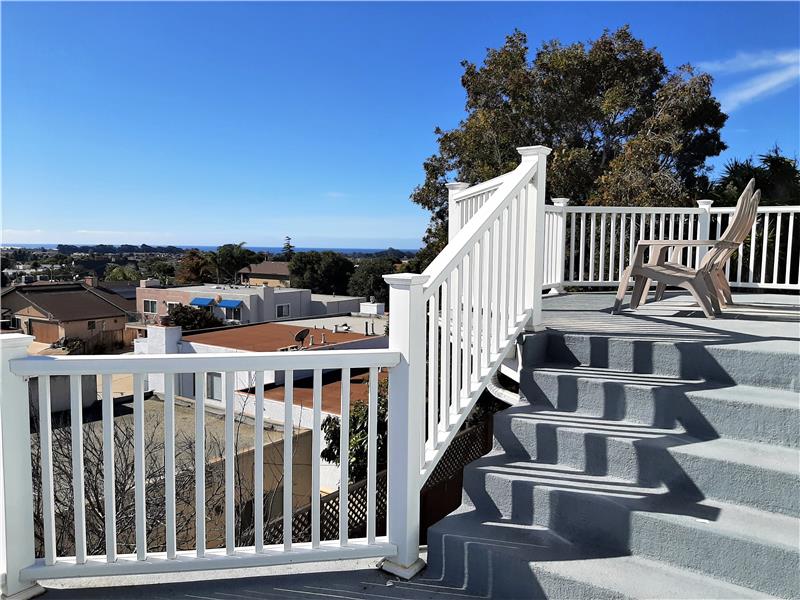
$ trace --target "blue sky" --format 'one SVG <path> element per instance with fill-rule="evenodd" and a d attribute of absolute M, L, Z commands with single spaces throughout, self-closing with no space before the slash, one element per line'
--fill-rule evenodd
<path fill-rule="evenodd" d="M 670 67 L 689 62 L 706 68 L 716 76 L 715 92 L 731 116 L 722 134 L 730 149 L 712 163 L 762 153 L 777 142 L 787 153 L 797 156 L 800 132 L 800 5 L 796 3 L 399 3 L 240 3 L 2 3 L 2 242 L 72 242 L 215 244 L 243 240 L 252 245 L 275 245 L 289 234 L 298 246 L 373 247 L 417 247 L 428 217 L 407 198 L 422 178 L 421 161 L 436 150 L 433 127 L 453 128 L 464 115 L 460 60 L 482 61 L 486 47 L 498 47 L 515 27 L 527 32 L 532 49 L 555 37 L 566 43 L 596 38 L 605 29 L 630 23 L 633 33 L 661 51 Z"/>

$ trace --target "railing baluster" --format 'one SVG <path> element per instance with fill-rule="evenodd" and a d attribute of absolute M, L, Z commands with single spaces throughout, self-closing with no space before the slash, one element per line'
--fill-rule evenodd
<path fill-rule="evenodd" d="M 39 411 L 39 434 L 41 457 L 42 496 L 44 547 L 44 554 L 45 564 L 49 566 L 55 564 L 56 554 L 55 515 L 52 442 L 51 405 L 51 385 L 49 376 L 40 376 L 37 381 L 38 387 Z"/>
<path fill-rule="evenodd" d="M 615 281 L 614 269 L 616 261 L 615 262 L 616 240 L 616 213 L 611 212 L 609 216 L 610 220 L 610 229 L 609 250 L 610 254 L 609 258 L 608 277 L 608 281 Z"/>
<path fill-rule="evenodd" d="M 429 349 L 428 372 L 428 440 L 431 449 L 435 449 L 438 443 L 438 432 L 437 421 L 439 380 L 438 373 L 439 352 L 438 348 L 439 336 L 439 307 L 440 301 L 439 288 L 428 301 L 429 309 Z"/>
<path fill-rule="evenodd" d="M 312 510 L 312 529 L 311 544 L 312 548 L 318 548 L 320 544 L 320 444 L 321 427 L 322 375 L 321 369 L 315 369 L 313 373 L 313 411 L 312 434 L 312 496 L 311 500 Z"/>
<path fill-rule="evenodd" d="M 781 237 L 782 213 L 778 212 L 776 220 L 776 230 L 773 262 L 772 285 L 776 284 L 778 279 L 778 271 L 780 251 L 779 253 Z"/>
<path fill-rule="evenodd" d="M 789 225 L 788 226 L 787 247 L 786 256 L 785 275 L 784 282 L 787 286 L 791 284 L 790 280 L 792 259 L 793 255 L 792 251 L 793 247 L 793 237 L 794 219 L 795 213 L 790 211 L 788 218 Z"/>
<path fill-rule="evenodd" d="M 293 489 L 293 387 L 294 379 L 293 370 L 285 370 L 284 375 L 284 448 L 283 465 L 284 469 L 283 478 L 283 529 L 284 551 L 289 552 L 292 548 Z"/>
<path fill-rule="evenodd" d="M 342 368 L 341 373 L 341 395 L 340 418 L 340 480 L 339 503 L 339 523 L 340 545 L 345 547 L 348 543 L 349 525 L 349 509 L 348 505 L 349 483 L 349 456 L 350 452 L 349 441 L 350 391 L 350 381 L 351 373 L 350 368 Z"/>
<path fill-rule="evenodd" d="M 147 523 L 146 500 L 145 446 L 144 433 L 144 375 L 136 372 L 133 376 L 134 406 L 134 455 L 135 477 L 135 532 L 137 560 L 144 561 L 147 557 Z"/>
<path fill-rule="evenodd" d="M 580 235 L 579 252 L 579 266 L 578 281 L 581 282 L 585 281 L 584 277 L 585 269 L 584 255 L 585 243 L 586 223 L 587 213 L 581 213 Z"/>
<path fill-rule="evenodd" d="M 605 281 L 605 259 L 606 255 L 605 250 L 605 240 L 606 218 L 606 213 L 601 213 L 600 230 L 600 247 L 599 270 L 599 281 Z"/>
<path fill-rule="evenodd" d="M 80 375 L 69 375 L 70 389 L 71 443 L 72 456 L 74 516 L 75 548 L 76 564 L 82 564 L 86 562 L 85 502 L 83 455 L 82 406 L 82 380 Z"/>
<path fill-rule="evenodd" d="M 461 351 L 461 384 L 458 390 L 458 407 L 461 411 L 461 400 L 465 395 L 469 397 L 470 389 L 470 364 L 473 354 L 473 330 L 476 334 L 480 328 L 476 325 L 481 322 L 476 318 L 473 326 L 472 309 L 472 296 L 475 292 L 474 281 L 476 256 L 478 256 L 478 248 L 481 242 L 477 242 L 472 250 L 461 263 L 461 296 L 463 303 L 463 321 L 461 325 L 463 332 Z M 480 303 L 476 302 L 475 306 L 480 308 Z"/>
<path fill-rule="evenodd" d="M 696 267 L 697 269 L 696 248 L 689 247 L 687 250 L 687 265 Z M 695 216 L 690 214 L 688 217 L 688 233 L 687 240 L 695 240 L 694 231 L 694 222 Z"/>
<path fill-rule="evenodd" d="M 570 248 L 569 271 L 569 275 L 567 279 L 570 282 L 575 280 L 574 271 L 575 246 L 576 224 L 576 213 L 571 213 L 570 232 Z M 527 210 L 531 210 L 529 206 Z M 530 239 L 527 243 L 531 243 Z"/>
<path fill-rule="evenodd" d="M 462 312 L 464 308 L 464 288 L 465 268 L 468 263 L 467 255 L 461 262 L 460 266 L 450 275 L 454 286 L 452 294 L 453 330 L 453 335 L 451 396 L 448 405 L 446 426 L 449 430 L 449 423 L 451 411 L 459 412 L 460 407 L 461 387 L 460 382 L 462 363 L 462 345 L 469 347 L 469 340 L 464 341 L 463 337 L 467 331 L 462 325 Z"/>
<path fill-rule="evenodd" d="M 495 339 L 492 320 L 494 312 L 493 308 L 494 296 L 496 286 L 494 282 L 497 275 L 494 227 L 494 222 L 488 228 L 488 238 L 485 269 L 487 280 L 487 287 L 486 300 L 483 305 L 483 309 L 485 313 L 484 324 L 485 322 L 485 343 L 482 352 L 484 356 L 484 362 L 487 369 L 491 362 L 491 356 Z M 479 380 L 482 372 L 479 368 L 478 375 Z"/>
<path fill-rule="evenodd" d="M 502 318 L 500 309 L 501 303 L 502 273 L 503 247 L 505 240 L 503 233 L 503 215 L 501 214 L 496 221 L 497 233 L 495 239 L 496 244 L 494 261 L 493 262 L 495 273 L 495 280 L 492 319 L 493 338 L 492 351 L 492 355 L 490 355 L 490 364 L 493 359 L 493 355 L 499 352 L 502 343 L 502 339 L 500 334 Z"/>
<path fill-rule="evenodd" d="M 472 389 L 472 382 L 479 380 L 483 358 L 483 315 L 486 305 L 483 299 L 483 280 L 485 272 L 484 267 L 486 244 L 486 235 L 482 235 L 476 247 L 477 253 L 477 258 L 473 269 L 471 264 L 468 279 L 470 290 L 469 296 L 472 300 L 472 292 L 474 288 L 474 318 L 472 327 L 474 331 L 474 342 L 472 346 L 468 344 L 465 358 L 466 374 L 464 380 L 464 386 L 467 391 L 467 395 L 471 395 Z"/>
<path fill-rule="evenodd" d="M 117 557 L 116 542 L 115 476 L 114 461 L 114 402 L 112 394 L 112 376 L 105 373 L 102 377 L 102 407 L 103 429 L 103 467 L 106 552 L 106 562 L 115 562 Z"/>
<path fill-rule="evenodd" d="M 519 196 L 518 195 L 510 202 L 510 218 L 509 222 L 510 234 L 509 238 L 510 246 L 510 264 L 508 268 L 509 276 L 509 294 L 508 303 L 509 321 L 506 329 L 515 327 L 518 316 L 517 305 L 517 286 L 519 275 L 517 271 L 518 267 L 519 241 L 519 209 L 517 201 Z M 547 246 L 552 249 L 552 242 Z M 551 253 L 551 260 L 555 256 Z M 547 279 L 548 283 L 553 279 Z"/>
<path fill-rule="evenodd" d="M 754 266 L 755 262 L 755 252 L 757 233 L 757 218 L 753 223 L 751 230 L 750 241 L 750 254 L 748 266 L 748 282 L 753 283 L 755 268 Z"/>
<path fill-rule="evenodd" d="M 195 385 L 195 509 L 196 551 L 198 559 L 204 557 L 206 544 L 205 470 L 205 386 L 205 372 L 194 373 Z"/>
<path fill-rule="evenodd" d="M 435 415 L 436 431 L 438 437 L 439 427 L 443 420 L 445 424 L 445 433 L 448 428 L 449 410 L 450 356 L 452 342 L 451 323 L 449 307 L 452 290 L 452 282 L 449 276 L 441 287 L 441 340 L 440 352 L 441 358 L 439 379 L 440 387 L 438 411 Z"/>
<path fill-rule="evenodd" d="M 369 372 L 368 422 L 367 465 L 367 544 L 375 544 L 376 530 L 377 501 L 376 494 L 377 460 L 377 423 L 378 401 L 378 385 L 379 371 L 374 366 Z"/>
<path fill-rule="evenodd" d="M 595 267 L 595 249 L 596 227 L 596 214 L 591 212 L 590 242 L 589 253 L 589 272 L 588 279 L 590 282 L 594 281 Z"/>
<path fill-rule="evenodd" d="M 236 448 L 234 421 L 235 421 L 234 384 L 235 373 L 225 371 L 222 375 L 225 404 L 225 534 L 226 554 L 231 555 L 235 554 L 235 470 Z"/>
<path fill-rule="evenodd" d="M 264 474 L 263 470 L 264 456 L 264 371 L 259 370 L 254 372 L 254 385 L 255 399 L 254 408 L 255 412 L 254 427 L 254 505 L 254 552 L 262 552 L 264 543 Z"/>
<path fill-rule="evenodd" d="M 627 217 L 625 213 L 620 213 L 620 225 L 619 248 L 619 259 L 616 279 L 619 280 L 626 265 L 625 258 L 626 227 L 627 221 Z"/>
<path fill-rule="evenodd" d="M 769 213 L 764 213 L 764 220 L 762 233 L 761 256 L 761 265 L 760 284 L 763 286 L 766 282 L 766 267 L 768 248 L 768 246 Z"/>
<path fill-rule="evenodd" d="M 164 373 L 164 424 L 165 446 L 165 506 L 166 510 L 165 521 L 166 549 L 168 559 L 176 558 L 177 545 L 176 540 L 176 493 L 175 470 L 175 422 L 174 418 L 175 408 L 175 375 L 170 373 Z"/>

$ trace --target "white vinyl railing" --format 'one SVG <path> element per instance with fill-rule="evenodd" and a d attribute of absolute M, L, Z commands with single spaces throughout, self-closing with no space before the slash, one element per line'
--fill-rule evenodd
<path fill-rule="evenodd" d="M 566 199 L 554 199 L 554 205 L 548 205 L 545 210 L 544 288 L 585 287 L 613 287 L 618 285 L 622 271 L 629 264 L 639 240 L 702 239 L 717 240 L 726 228 L 733 208 L 712 208 L 712 200 L 698 200 L 698 207 L 571 207 Z M 727 264 L 726 272 L 732 287 L 787 290 L 800 289 L 798 277 L 800 257 L 794 241 L 795 222 L 800 206 L 760 207 L 751 234 Z M 676 260 L 697 267 L 705 248 L 687 248 Z"/>
<path fill-rule="evenodd" d="M 404 459 L 389 462 L 388 538 L 398 543 L 399 563 L 407 567 L 418 562 L 419 491 L 504 359 L 515 347 L 516 338 L 525 327 L 537 328 L 541 322 L 541 291 L 543 256 L 545 168 L 549 149 L 537 146 L 520 148 L 521 164 L 514 170 L 487 183 L 465 189 L 464 184 L 450 184 L 451 214 L 459 214 L 448 244 L 421 275 L 401 274 L 384 276 L 390 287 L 390 347 L 401 351 L 400 365 L 389 372 L 389 406 L 403 407 L 398 421 L 389 420 L 389 456 Z M 391 480 L 410 482 L 407 489 L 392 488 Z"/>
<path fill-rule="evenodd" d="M 3 368 L 0 420 L 2 439 L 2 480 L 4 597 L 25 592 L 40 579 L 233 568 L 335 559 L 394 556 L 397 546 L 385 537 L 376 537 L 376 473 L 378 369 L 397 366 L 401 353 L 389 350 L 346 350 L 258 353 L 30 357 L 25 354 L 32 336 L 16 334 L 0 336 Z M 341 493 L 347 498 L 349 451 L 350 370 L 361 369 L 369 371 L 367 484 L 370 488 L 366 538 L 348 539 L 347 501 L 341 503 L 339 540 L 320 541 L 320 468 L 322 371 L 341 371 Z M 251 426 L 255 448 L 264 448 L 264 371 L 283 372 L 285 376 L 282 494 L 284 521 L 284 543 L 269 545 L 264 542 L 264 462 L 254 459 L 249 473 L 238 473 L 235 430 Z M 313 372 L 311 479 L 312 522 L 310 543 L 292 540 L 293 470 L 293 386 L 295 369 Z M 133 375 L 133 455 L 134 471 L 132 528 L 119 530 L 115 481 L 115 424 L 112 376 Z M 221 371 L 224 407 L 224 511 L 207 506 L 206 405 L 206 373 Z M 176 466 L 176 376 L 194 374 L 194 425 L 193 506 L 180 505 L 176 497 L 176 475 L 187 480 Z M 163 437 L 163 480 L 153 481 L 145 444 L 145 379 L 150 373 L 164 376 L 163 428 L 157 429 Z M 65 448 L 54 448 L 51 418 L 51 379 L 65 375 L 69 381 L 71 482 L 54 478 L 54 449 L 63 457 Z M 99 376 L 101 393 L 102 473 L 85 473 L 84 442 L 87 432 L 83 419 L 82 376 Z M 30 435 L 27 378 L 33 378 L 38 389 L 38 424 L 44 556 L 35 559 Z M 253 504 L 254 534 L 246 546 L 237 538 L 236 513 L 242 500 L 237 482 L 243 478 L 254 482 Z M 244 371 L 254 383 L 255 415 L 253 426 L 236 421 L 234 380 Z M 87 529 L 86 488 L 102 495 L 102 529 Z M 68 556 L 59 556 L 56 535 L 57 517 L 65 513 L 70 511 L 74 527 L 66 537 L 73 552 Z M 194 514 L 192 548 L 186 549 L 186 536 L 176 537 L 176 521 L 187 509 Z M 224 532 L 221 543 L 207 544 L 206 528 L 212 518 Z M 165 506 L 165 521 L 155 524 L 149 517 L 150 501 Z M 104 545 L 103 553 L 89 553 L 86 540 L 92 537 L 94 546 Z M 102 478 L 103 486 L 87 485 L 86 477 Z M 71 507 L 55 506 L 71 497 Z M 120 547 L 133 548 L 127 552 L 118 552 Z"/>
<path fill-rule="evenodd" d="M 389 349 L 254 353 L 31 357 L 26 352 L 33 337 L 19 334 L 0 336 L 3 375 L 0 420 L 3 471 L 0 484 L 2 595 L 34 595 L 37 581 L 44 579 L 174 572 L 366 557 L 386 557 L 382 568 L 407 578 L 423 567 L 419 555 L 420 490 L 523 329 L 540 327 L 545 225 L 544 199 L 547 147 L 518 148 L 523 159 L 515 170 L 471 189 L 459 184 L 450 187 L 462 210 L 449 244 L 422 274 L 386 275 L 390 288 Z M 254 458 L 245 477 L 252 480 L 253 536 L 240 536 L 241 504 L 246 499 L 235 439 L 246 424 L 236 418 L 237 381 L 249 381 L 254 394 L 253 448 L 264 448 L 264 371 L 283 372 L 285 383 L 282 487 L 284 524 L 283 544 L 264 543 L 264 465 Z M 320 540 L 320 501 L 322 372 L 341 371 L 340 490 L 339 540 Z M 369 369 L 367 464 L 369 505 L 365 539 L 348 538 L 347 500 L 349 451 L 350 374 L 353 369 Z M 293 441 L 293 385 L 295 372 L 313 373 L 311 436 L 311 542 L 292 539 Z M 212 391 L 206 387 L 208 373 L 221 373 L 224 412 L 223 501 L 209 506 L 206 405 Z M 133 376 L 132 483 L 120 494 L 115 477 L 115 452 L 130 439 L 116 437 L 112 377 L 120 375 Z M 389 371 L 386 536 L 376 536 L 377 396 L 378 369 Z M 176 381 L 193 381 L 193 445 L 191 460 L 176 464 Z M 102 443 L 93 445 L 94 471 L 87 473 L 83 446 L 90 432 L 83 418 L 83 377 L 99 381 Z M 162 427 L 154 429 L 164 447 L 153 458 L 152 432 L 145 436 L 145 383 L 150 379 L 164 381 Z M 55 377 L 67 377 L 70 428 L 55 435 L 51 383 Z M 34 507 L 32 462 L 35 435 L 38 443 L 37 501 Z M 35 557 L 34 509 L 41 521 L 42 557 Z M 29 411 L 29 382 L 38 390 L 38 406 Z M 177 500 L 176 480 L 178 476 L 192 487 Z M 152 505 L 163 506 L 163 520 L 150 518 Z M 87 519 L 86 489 L 92 489 L 93 510 Z M 191 522 L 179 537 L 176 519 L 184 523 L 187 512 Z M 54 451 L 58 451 L 61 477 L 54 477 Z M 32 433 L 29 420 L 38 411 L 38 422 Z M 209 539 L 208 523 L 214 521 L 215 538 Z M 125 515 L 117 513 L 122 499 Z"/>

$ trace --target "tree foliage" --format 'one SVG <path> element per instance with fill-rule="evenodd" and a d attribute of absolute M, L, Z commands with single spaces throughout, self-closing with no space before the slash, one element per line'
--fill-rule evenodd
<path fill-rule="evenodd" d="M 175 275 L 176 282 L 180 284 L 194 284 L 214 281 L 213 277 L 215 269 L 207 254 L 197 249 L 190 249 L 181 258 L 178 264 Z"/>
<path fill-rule="evenodd" d="M 607 31 L 594 41 L 565 45 L 555 40 L 544 44 L 529 61 L 526 34 L 515 30 L 500 49 L 488 49 L 483 65 L 462 61 L 467 116 L 454 130 L 435 129 L 439 150 L 423 163 L 425 179 L 412 193 L 412 201 L 431 211 L 431 221 L 425 237 L 426 245 L 414 266 L 418 268 L 430 261 L 447 241 L 447 192 L 445 184 L 450 178 L 477 184 L 511 170 L 520 163 L 516 147 L 540 144 L 553 148 L 548 164 L 548 193 L 571 198 L 574 204 L 601 204 L 632 205 L 688 203 L 700 187 L 707 187 L 705 160 L 725 149 L 719 133 L 727 118 L 711 93 L 711 76 L 696 73 L 687 65 L 670 73 L 660 53 L 633 36 L 627 26 L 613 32 Z"/>
<path fill-rule="evenodd" d="M 348 294 L 355 296 L 362 296 L 368 299 L 373 296 L 376 302 L 382 302 L 388 305 L 389 297 L 389 288 L 383 278 L 383 275 L 392 273 L 395 271 L 393 262 L 389 259 L 367 259 L 359 262 L 354 272 L 350 278 L 348 286 Z"/>
<path fill-rule="evenodd" d="M 310 289 L 313 293 L 334 294 L 346 294 L 350 277 L 354 271 L 354 264 L 344 256 L 335 252 L 325 251 L 321 252 L 303 252 L 294 254 L 289 264 L 292 287 Z"/>
<path fill-rule="evenodd" d="M 349 424 L 349 462 L 348 466 L 349 480 L 352 484 L 367 478 L 368 438 L 368 403 L 358 402 L 351 405 Z M 377 442 L 376 450 L 377 456 L 377 471 L 385 468 L 387 457 L 388 380 L 379 381 L 378 389 Z M 339 464 L 340 460 L 340 430 L 341 422 L 340 418 L 328 415 L 322 423 L 322 429 L 325 439 L 326 446 L 321 453 L 321 457 L 328 462 Z"/>
<path fill-rule="evenodd" d="M 116 266 L 108 265 L 112 268 L 107 269 L 104 278 L 107 281 L 137 281 L 141 279 L 141 274 L 134 266 L 128 265 L 114 265 Z"/>
<path fill-rule="evenodd" d="M 761 205 L 798 205 L 800 201 L 800 171 L 797 160 L 783 156 L 777 145 L 765 154 L 759 156 L 757 164 L 752 158 L 743 160 L 733 159 L 727 162 L 721 177 L 713 184 L 709 195 L 720 206 L 734 206 L 740 194 L 751 178 L 755 178 L 757 188 L 762 191 Z"/>
<path fill-rule="evenodd" d="M 191 330 L 204 329 L 224 326 L 223 321 L 204 308 L 197 308 L 190 306 L 180 304 L 169 308 L 169 318 L 174 325 L 182 327 L 183 330 Z"/>

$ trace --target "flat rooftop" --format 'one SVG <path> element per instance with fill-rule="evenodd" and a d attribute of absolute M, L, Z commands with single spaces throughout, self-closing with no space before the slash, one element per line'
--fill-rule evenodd
<path fill-rule="evenodd" d="M 244 351 L 263 352 L 277 351 L 282 348 L 296 344 L 295 335 L 303 329 L 310 329 L 310 333 L 303 345 L 309 350 L 310 337 L 314 336 L 314 344 L 310 349 L 330 349 L 342 343 L 365 339 L 365 335 L 353 332 L 344 332 L 334 333 L 328 330 L 315 330 L 307 325 L 303 326 L 273 323 L 263 323 L 229 328 L 212 332 L 198 333 L 185 332 L 182 339 L 187 342 L 204 344 Z M 323 334 L 326 340 L 323 344 Z"/>
<path fill-rule="evenodd" d="M 296 319 L 281 321 L 282 324 L 293 325 L 311 328 L 323 328 L 331 331 L 338 325 L 340 329 L 344 326 L 349 326 L 349 332 L 364 334 L 366 325 L 370 325 L 370 332 L 374 326 L 375 336 L 384 336 L 385 327 L 388 323 L 388 314 L 383 315 L 365 316 L 346 315 L 332 316 L 313 316 Z"/>

